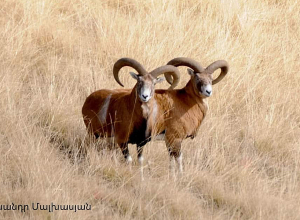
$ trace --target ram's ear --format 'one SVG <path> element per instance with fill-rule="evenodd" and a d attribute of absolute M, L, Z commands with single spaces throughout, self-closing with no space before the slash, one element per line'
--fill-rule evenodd
<path fill-rule="evenodd" d="M 165 77 L 159 77 L 155 79 L 155 84 L 163 82 L 165 79 Z"/>
<path fill-rule="evenodd" d="M 133 72 L 129 72 L 133 79 L 138 80 L 138 75 Z"/>
<path fill-rule="evenodd" d="M 195 73 L 194 72 L 192 69 L 188 68 L 187 71 L 189 75 L 194 76 Z"/>

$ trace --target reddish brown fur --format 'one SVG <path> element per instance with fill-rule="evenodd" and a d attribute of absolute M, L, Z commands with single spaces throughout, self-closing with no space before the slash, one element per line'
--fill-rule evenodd
<path fill-rule="evenodd" d="M 128 148 L 128 143 L 137 144 L 138 156 L 141 166 L 143 161 L 142 154 L 142 146 L 148 143 L 146 139 L 151 137 L 152 127 L 152 119 L 148 120 L 148 116 L 152 114 L 152 107 L 156 105 L 156 101 L 152 98 L 156 84 L 164 80 L 161 78 L 157 78 L 160 74 L 165 74 L 171 77 L 172 76 L 174 80 L 171 84 L 170 88 L 174 88 L 179 83 L 179 72 L 177 68 L 170 65 L 166 65 L 159 67 L 148 73 L 139 62 L 130 58 L 121 58 L 114 64 L 113 73 L 115 80 L 122 86 L 118 75 L 121 68 L 125 66 L 129 66 L 137 70 L 139 74 L 130 73 L 133 78 L 138 81 L 132 90 L 128 89 L 106 90 L 107 89 L 97 91 L 88 96 L 83 106 L 82 111 L 84 121 L 89 133 L 97 138 L 100 137 L 114 137 L 116 142 L 120 147 L 125 158 L 128 162 L 132 161 Z"/>
<path fill-rule="evenodd" d="M 157 135 L 165 131 L 165 140 L 170 153 L 170 154 L 178 157 L 180 154 L 180 147 L 182 140 L 189 137 L 193 138 L 196 134 L 199 128 L 201 123 L 205 116 L 208 109 L 208 107 L 203 99 L 195 89 L 191 80 L 190 80 L 184 88 L 177 90 L 155 90 L 155 99 L 158 105 L 158 111 L 154 131 Z"/>
<path fill-rule="evenodd" d="M 87 98 L 82 109 L 82 113 L 84 117 L 84 121 L 88 129 L 91 134 L 97 134 L 101 137 L 110 137 L 115 136 L 115 140 L 120 146 L 128 142 L 131 143 L 136 143 L 136 140 L 129 140 L 130 136 L 134 130 L 139 128 L 142 126 L 144 117 L 143 116 L 143 112 L 141 107 L 142 103 L 137 96 L 136 91 L 136 85 L 133 89 L 99 90 L 93 93 L 89 96 Z M 110 102 L 108 106 L 106 115 L 105 122 L 101 122 L 98 116 L 99 112 L 103 106 L 106 99 L 111 94 Z M 152 99 L 147 103 L 150 107 L 151 105 Z"/>
<path fill-rule="evenodd" d="M 206 114 L 208 107 L 204 99 L 211 96 L 212 89 L 211 85 L 215 84 L 222 80 L 227 73 L 229 67 L 227 62 L 223 60 L 216 61 L 211 64 L 205 69 L 197 62 L 189 58 L 177 57 L 168 62 L 168 65 L 181 66 L 188 66 L 194 70 L 188 69 L 191 79 L 183 89 L 169 91 L 165 90 L 156 90 L 154 96 L 157 103 L 157 114 L 153 116 L 156 123 L 153 129 L 153 135 L 158 134 L 165 134 L 164 138 L 171 157 L 171 160 L 174 156 L 179 167 L 179 171 L 182 172 L 183 168 L 182 168 L 181 145 L 183 139 L 195 137 L 200 126 Z M 212 74 L 217 68 L 221 68 L 221 74 L 213 81 Z M 165 76 L 168 82 L 172 82 L 172 80 L 169 76 Z M 170 167 L 172 170 L 172 162 Z"/>

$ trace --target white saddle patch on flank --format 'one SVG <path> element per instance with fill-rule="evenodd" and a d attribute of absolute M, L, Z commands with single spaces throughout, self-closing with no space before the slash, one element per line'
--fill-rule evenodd
<path fill-rule="evenodd" d="M 105 100 L 103 104 L 101 109 L 100 110 L 98 114 L 98 117 L 101 123 L 105 123 L 106 121 L 107 113 L 110 102 L 110 101 L 112 94 L 110 94 Z"/>

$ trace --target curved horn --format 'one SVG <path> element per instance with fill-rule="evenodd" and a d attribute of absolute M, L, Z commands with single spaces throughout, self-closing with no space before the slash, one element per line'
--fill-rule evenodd
<path fill-rule="evenodd" d="M 179 70 L 175 67 L 171 65 L 164 65 L 166 66 L 162 66 L 155 69 L 148 74 L 151 74 L 155 78 L 162 74 L 171 78 L 172 80 L 172 82 L 168 82 L 172 85 L 168 88 L 171 89 L 173 89 L 177 86 L 179 82 L 180 76 Z M 173 80 L 172 78 L 173 76 Z"/>
<path fill-rule="evenodd" d="M 141 64 L 137 61 L 133 59 L 129 58 L 122 58 L 117 61 L 116 62 L 113 67 L 113 72 L 114 78 L 118 83 L 119 84 L 123 87 L 125 86 L 120 82 L 119 76 L 119 72 L 121 68 L 125 66 L 129 66 L 135 69 L 139 74 L 140 75 L 146 75 L 147 73 L 147 72 Z"/>
<path fill-rule="evenodd" d="M 182 57 L 178 57 L 171 60 L 166 64 L 168 65 L 172 65 L 176 67 L 181 66 L 186 66 L 191 68 L 196 72 L 200 73 L 204 71 L 204 69 L 201 65 L 201 64 L 194 60 L 190 58 Z M 169 83 L 171 84 L 172 83 L 172 79 L 170 75 L 165 74 L 165 77 L 168 82 Z"/>
<path fill-rule="evenodd" d="M 216 61 L 209 65 L 205 70 L 206 72 L 211 74 L 216 70 L 219 68 L 221 68 L 221 72 L 219 76 L 215 79 L 212 81 L 212 85 L 213 85 L 219 82 L 224 78 L 227 73 L 229 69 L 229 63 L 228 65 L 227 61 L 223 60 L 219 60 L 217 61 Z"/>

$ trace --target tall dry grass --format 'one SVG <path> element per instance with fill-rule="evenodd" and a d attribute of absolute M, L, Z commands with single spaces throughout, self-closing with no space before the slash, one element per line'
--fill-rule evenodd
<path fill-rule="evenodd" d="M 300 5 L 298 1 L 286 0 L 236 0 L 230 1 L 162 0 L 140 1 L 136 0 L 74 1 L 42 0 L 2 0 L 0 18 L 0 146 L 0 204 L 30 204 L 34 203 L 49 204 L 91 204 L 92 211 L 57 211 L 51 212 L 31 209 L 23 213 L 19 211 L 0 211 L 0 219 L 300 219 L 300 140 L 300 73 L 299 39 L 300 33 Z M 184 56 L 194 58 L 205 66 L 218 59 L 226 59 L 231 65 L 230 71 L 224 80 L 214 87 L 214 94 L 209 100 L 210 110 L 195 140 L 185 140 L 183 144 L 184 174 L 178 181 L 168 179 L 168 154 L 162 142 L 150 142 L 145 149 L 146 165 L 145 181 L 141 183 L 137 166 L 131 171 L 123 163 L 119 152 L 96 150 L 105 143 L 90 144 L 86 157 L 80 158 L 79 148 L 84 145 L 86 133 L 81 114 L 81 108 L 86 97 L 93 91 L 103 88 L 119 88 L 112 77 L 112 65 L 119 58 L 126 56 L 136 58 L 149 70 L 164 64 L 173 57 Z M 122 81 L 130 88 L 136 83 L 122 70 Z M 185 68 L 180 68 L 182 74 L 181 87 L 189 80 Z M 131 145 L 130 150 L 135 156 L 135 148 Z M 165 83 L 160 88 L 168 88 Z"/>

